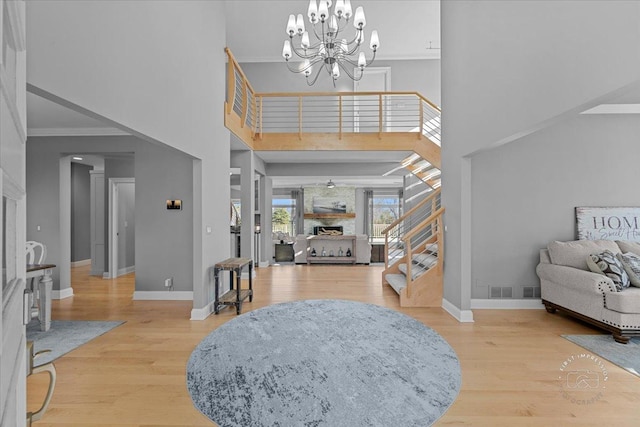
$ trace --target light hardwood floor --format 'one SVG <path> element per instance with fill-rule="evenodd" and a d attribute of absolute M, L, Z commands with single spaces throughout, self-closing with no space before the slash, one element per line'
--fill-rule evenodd
<path fill-rule="evenodd" d="M 640 424 L 640 379 L 608 362 L 608 385 L 599 401 L 586 405 L 573 403 L 562 396 L 558 380 L 561 363 L 568 357 L 585 351 L 559 336 L 563 334 L 600 332 L 572 319 L 538 310 L 474 310 L 475 324 L 461 324 L 440 308 L 422 309 L 418 308 L 400 309 L 395 291 L 380 284 L 381 267 L 372 266 L 280 266 L 257 269 L 254 302 L 244 304 L 243 312 L 275 303 L 295 300 L 332 298 L 354 300 L 376 304 L 398 310 L 421 321 L 441 334 L 457 352 L 462 368 L 462 387 L 457 400 L 436 425 L 501 426 L 636 426 Z M 186 363 L 192 350 L 208 333 L 235 316 L 235 310 L 229 308 L 203 321 L 189 321 L 191 302 L 132 301 L 134 278 L 132 274 L 112 281 L 89 277 L 89 267 L 79 267 L 72 270 L 73 298 L 53 302 L 53 319 L 122 320 L 126 323 L 57 360 L 58 382 L 49 410 L 35 427 L 121 426 L 134 427 L 169 426 L 214 426 L 194 408 L 186 388 Z M 28 404 L 32 411 L 45 393 L 46 375 L 30 376 L 28 383 Z"/>

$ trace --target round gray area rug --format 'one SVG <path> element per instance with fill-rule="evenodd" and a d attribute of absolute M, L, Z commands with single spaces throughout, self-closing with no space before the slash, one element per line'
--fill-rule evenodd
<path fill-rule="evenodd" d="M 422 427 L 430 425 L 442 415 L 457 397 L 461 382 L 460 366 L 454 351 L 439 334 L 412 318 L 398 312 L 374 305 L 340 300 L 309 300 L 275 305 L 253 311 L 233 319 L 212 332 L 193 351 L 187 366 L 187 386 L 196 407 L 221 427 L 249 427 L 268 426 L 291 427 L 347 426 Z"/>

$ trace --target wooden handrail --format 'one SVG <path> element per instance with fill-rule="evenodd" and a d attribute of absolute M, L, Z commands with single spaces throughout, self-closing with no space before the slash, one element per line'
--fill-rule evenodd
<path fill-rule="evenodd" d="M 393 222 L 382 231 L 382 234 L 386 234 L 393 228 L 427 203 L 433 200 L 437 195 L 441 193 L 441 189 L 438 189 L 423 200 L 396 220 Z"/>
<path fill-rule="evenodd" d="M 413 227 L 411 231 L 407 232 L 401 239 L 405 242 L 409 241 L 412 237 L 419 233 L 425 227 L 435 220 L 444 213 L 445 209 L 442 207 L 438 209 L 427 218 L 417 225 Z"/>
<path fill-rule="evenodd" d="M 227 55 L 229 60 L 233 63 L 239 74 L 246 83 L 250 91 L 250 92 L 254 94 L 254 96 L 256 95 L 255 91 L 251 85 L 248 78 L 247 78 L 242 69 L 229 48 L 225 46 L 225 52 Z"/>
<path fill-rule="evenodd" d="M 382 94 L 382 95 L 397 96 L 415 96 L 424 101 L 434 108 L 440 111 L 439 107 L 438 107 L 418 92 L 404 91 L 377 91 L 355 92 L 344 92 L 280 92 L 256 93 L 255 95 L 259 97 L 296 97 L 300 96 L 307 97 L 340 97 L 363 96 L 376 96 Z"/>

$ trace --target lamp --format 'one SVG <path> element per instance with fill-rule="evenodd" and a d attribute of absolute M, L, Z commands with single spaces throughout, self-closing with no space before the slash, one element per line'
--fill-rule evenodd
<path fill-rule="evenodd" d="M 333 183 L 331 179 L 330 179 L 327 184 L 327 188 L 331 189 L 335 188 L 335 184 Z"/>
<path fill-rule="evenodd" d="M 364 73 L 364 69 L 374 61 L 380 43 L 377 31 L 373 29 L 371 33 L 369 46 L 373 52 L 371 59 L 367 60 L 365 54 L 359 50 L 365 39 L 364 29 L 366 22 L 363 6 L 358 6 L 353 16 L 350 0 L 336 0 L 332 10 L 332 0 L 310 0 L 307 15 L 309 23 L 316 39 L 312 44 L 309 33 L 306 29 L 302 14 L 294 15 L 289 15 L 286 30 L 289 40 L 285 40 L 282 54 L 290 71 L 304 74 L 308 85 L 314 85 L 323 69 L 332 77 L 334 86 L 342 71 L 355 81 L 360 80 Z M 348 39 L 344 33 L 351 19 L 356 32 Z M 291 65 L 289 61 L 294 54 L 304 60 L 299 67 Z M 299 37 L 299 43 L 294 43 L 294 36 Z M 313 76 L 315 64 L 319 64 Z"/>

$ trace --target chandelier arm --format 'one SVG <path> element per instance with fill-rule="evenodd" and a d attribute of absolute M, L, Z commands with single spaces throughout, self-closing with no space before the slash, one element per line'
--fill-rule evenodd
<path fill-rule="evenodd" d="M 309 59 L 314 58 L 317 54 L 313 52 L 309 53 L 305 53 L 310 49 L 303 50 L 305 49 L 297 49 L 292 43 L 291 47 L 293 52 L 299 57 L 303 59 Z"/>
<path fill-rule="evenodd" d="M 310 86 L 314 85 L 322 71 L 324 67 L 318 67 L 318 68 L 316 71 L 315 75 L 311 81 L 309 81 L 309 77 L 307 75 L 306 79 L 308 86 Z"/>
<path fill-rule="evenodd" d="M 344 64 L 340 61 L 337 62 L 339 66 L 352 80 L 357 81 L 361 80 L 363 76 L 363 70 L 360 70 L 359 76 L 356 76 L 354 73 L 350 72 L 348 68 L 344 66 Z"/>

